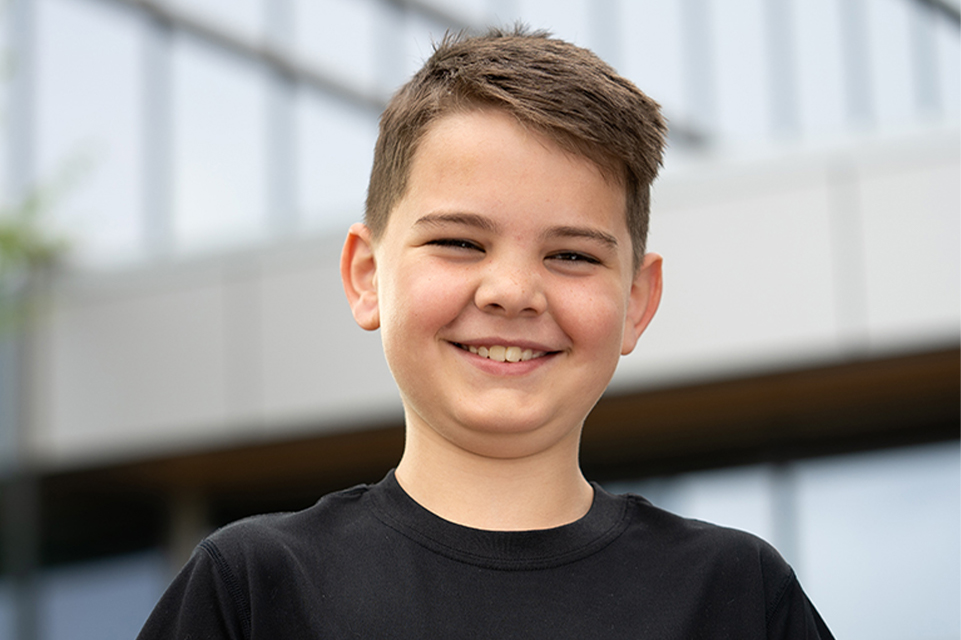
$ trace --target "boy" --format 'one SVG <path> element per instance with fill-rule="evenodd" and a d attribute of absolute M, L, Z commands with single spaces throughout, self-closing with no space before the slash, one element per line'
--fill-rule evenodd
<path fill-rule="evenodd" d="M 589 52 L 563 42 L 520 30 L 444 40 L 426 65 L 392 100 L 382 117 L 364 222 L 351 227 L 340 262 L 344 286 L 354 317 L 362 329 L 381 329 L 386 358 L 400 390 L 406 421 L 406 444 L 400 464 L 382 482 L 329 495 L 304 512 L 251 518 L 221 530 L 202 542 L 151 616 L 140 638 L 763 638 L 831 638 L 788 567 L 772 548 L 754 537 L 666 514 L 637 496 L 613 496 L 585 480 L 576 459 L 583 421 L 609 383 L 620 355 L 629 353 L 657 309 L 661 291 L 661 257 L 644 251 L 651 184 L 660 164 L 665 128 L 657 105 Z"/>

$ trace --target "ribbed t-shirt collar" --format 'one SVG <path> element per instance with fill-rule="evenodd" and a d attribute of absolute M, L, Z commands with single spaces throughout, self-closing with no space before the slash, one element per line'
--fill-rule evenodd
<path fill-rule="evenodd" d="M 620 535 L 627 526 L 629 518 L 626 499 L 608 493 L 593 482 L 594 500 L 587 514 L 575 522 L 552 529 L 521 531 L 489 531 L 462 526 L 443 519 L 424 508 L 408 495 L 398 483 L 392 470 L 381 482 L 373 486 L 367 494 L 374 515 L 386 525 L 419 544 L 441 555 L 470 564 L 504 570 L 529 570 L 563 565 L 588 556 L 604 548 Z"/>

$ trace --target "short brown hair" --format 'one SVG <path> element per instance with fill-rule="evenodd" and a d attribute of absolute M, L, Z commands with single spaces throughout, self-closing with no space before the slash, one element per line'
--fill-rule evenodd
<path fill-rule="evenodd" d="M 392 97 L 381 118 L 367 198 L 365 221 L 375 239 L 386 229 L 390 212 L 406 192 L 412 160 L 419 143 L 431 124 L 446 114 L 478 108 L 499 108 L 513 115 L 522 124 L 544 134 L 565 150 L 593 161 L 603 173 L 624 186 L 627 192 L 627 222 L 632 241 L 635 267 L 639 265 L 645 249 L 650 205 L 650 188 L 661 162 L 667 128 L 658 104 L 588 50 L 550 36 L 547 32 L 528 32 L 522 25 L 509 31 L 494 28 L 482 36 L 446 35 L 418 73 Z"/>

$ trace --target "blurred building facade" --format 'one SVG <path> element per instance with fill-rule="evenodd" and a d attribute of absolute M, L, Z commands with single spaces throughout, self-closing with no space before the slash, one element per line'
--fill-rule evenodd
<path fill-rule="evenodd" d="M 961 638 L 959 524 L 959 343 L 961 339 L 961 55 L 958 2 L 951 0 L 13 0 L 6 7 L 4 45 L 13 64 L 3 95 L 2 202 L 15 204 L 33 189 L 84 167 L 46 213 L 47 228 L 74 241 L 63 266 L 31 284 L 40 301 L 27 326 L 0 336 L 0 418 L 5 576 L 0 583 L 0 639 L 132 638 L 174 571 L 205 532 L 251 512 L 305 507 L 327 491 L 378 479 L 397 461 L 402 444 L 401 408 L 376 335 L 358 330 L 343 299 L 336 262 L 347 225 L 360 219 L 379 110 L 445 32 L 522 21 L 593 49 L 662 103 L 672 127 L 664 173 L 655 186 L 650 247 L 665 256 L 665 294 L 659 314 L 586 424 L 582 457 L 589 476 L 678 512 L 754 531 L 782 549 L 838 637 L 880 640 Z"/>

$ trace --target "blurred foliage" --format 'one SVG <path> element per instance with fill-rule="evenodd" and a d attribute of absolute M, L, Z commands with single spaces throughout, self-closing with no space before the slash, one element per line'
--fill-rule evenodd
<path fill-rule="evenodd" d="M 11 279 L 18 279 L 31 270 L 52 264 L 66 248 L 66 243 L 63 239 L 53 237 L 40 224 L 40 214 L 47 206 L 41 191 L 37 190 L 16 207 L 0 208 L 0 280 L 5 288 L 12 284 Z"/>
<path fill-rule="evenodd" d="M 31 291 L 38 276 L 52 269 L 64 255 L 70 246 L 65 236 L 53 230 L 45 221 L 49 212 L 65 193 L 70 190 L 90 165 L 86 157 L 78 156 L 63 165 L 53 181 L 31 188 L 23 199 L 13 203 L 0 206 L 0 333 L 19 326 L 31 313 L 35 303 Z"/>

